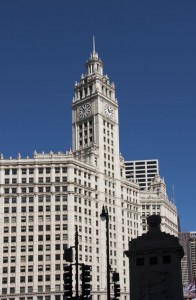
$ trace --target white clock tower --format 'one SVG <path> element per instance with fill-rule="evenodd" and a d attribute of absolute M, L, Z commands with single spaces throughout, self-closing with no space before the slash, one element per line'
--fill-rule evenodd
<path fill-rule="evenodd" d="M 113 177 L 119 177 L 119 137 L 118 114 L 118 107 L 117 100 L 115 97 L 115 88 L 114 83 L 110 83 L 108 76 L 103 74 L 103 64 L 93 46 L 93 51 L 90 56 L 90 57 L 86 63 L 86 74 L 81 76 L 80 82 L 75 84 L 75 95 L 72 104 L 72 131 L 73 151 L 76 156 L 81 160 L 96 166 L 104 171 L 105 175 Z"/>

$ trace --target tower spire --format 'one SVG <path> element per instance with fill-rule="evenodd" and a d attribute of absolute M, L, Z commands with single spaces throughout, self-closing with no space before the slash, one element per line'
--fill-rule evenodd
<path fill-rule="evenodd" d="M 94 73 L 98 74 L 103 75 L 103 65 L 101 60 L 98 56 L 98 53 L 96 52 L 95 41 L 95 35 L 93 35 L 93 51 L 91 52 L 89 60 L 86 63 L 87 75 L 90 75 Z"/>
<path fill-rule="evenodd" d="M 96 53 L 95 48 L 95 35 L 93 35 L 93 54 Z"/>

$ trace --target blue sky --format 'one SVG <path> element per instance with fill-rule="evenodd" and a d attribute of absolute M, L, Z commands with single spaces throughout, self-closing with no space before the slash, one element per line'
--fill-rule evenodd
<path fill-rule="evenodd" d="M 160 1 L 150 0 L 104 0 L 94 1 L 36 0 L 32 1 L 18 0 L 0 0 L 0 107 L 1 111 L 0 124 L 0 151 L 5 158 L 14 157 L 20 152 L 23 157 L 32 156 L 34 150 L 40 151 L 66 151 L 71 144 L 71 105 L 74 84 L 85 70 L 84 65 L 92 50 L 92 35 L 96 35 L 96 49 L 104 64 L 104 72 L 116 86 L 116 93 L 119 103 L 120 139 L 120 149 L 125 159 L 129 160 L 158 158 L 160 163 L 160 173 L 165 179 L 169 196 L 172 197 L 172 183 L 175 188 L 175 203 L 179 209 L 182 231 L 195 231 L 196 198 L 195 194 L 196 184 L 196 139 L 195 135 L 196 121 L 196 13 L 196 0 L 171 0 Z"/>

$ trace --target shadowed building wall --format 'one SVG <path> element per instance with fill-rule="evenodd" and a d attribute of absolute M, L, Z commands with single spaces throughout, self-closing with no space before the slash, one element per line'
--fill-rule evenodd
<path fill-rule="evenodd" d="M 170 299 L 175 300 L 182 300 L 183 298 L 182 284 L 181 267 L 181 260 L 184 254 L 183 249 L 180 245 L 177 238 L 160 230 L 161 217 L 157 215 L 151 215 L 147 220 L 149 227 L 149 231 L 141 236 L 129 242 L 129 250 L 124 252 L 129 258 L 130 286 L 130 299 L 139 300 L 153 300 L 157 299 L 162 300 Z"/>

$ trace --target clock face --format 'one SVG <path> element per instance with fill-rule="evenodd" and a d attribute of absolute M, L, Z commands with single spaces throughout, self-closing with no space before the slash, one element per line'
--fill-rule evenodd
<path fill-rule="evenodd" d="M 107 104 L 105 106 L 105 113 L 107 117 L 112 118 L 114 113 L 114 111 L 113 107 Z"/>
<path fill-rule="evenodd" d="M 83 105 L 79 107 L 78 114 L 78 115 L 80 118 L 84 118 L 88 116 L 91 112 L 91 106 L 88 102 L 87 104 L 83 104 Z"/>

